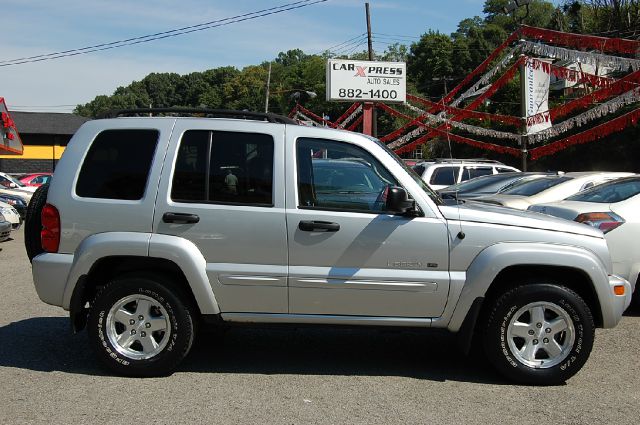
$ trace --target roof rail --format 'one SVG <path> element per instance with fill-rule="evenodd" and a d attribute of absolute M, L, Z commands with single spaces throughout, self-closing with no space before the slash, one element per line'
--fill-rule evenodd
<path fill-rule="evenodd" d="M 198 108 L 188 108 L 172 107 L 170 108 L 140 108 L 117 110 L 108 111 L 98 117 L 101 118 L 112 118 L 130 116 L 151 116 L 155 115 L 178 116 L 200 116 L 204 118 L 230 118 L 263 121 L 274 123 L 291 124 L 298 125 L 298 122 L 290 118 L 276 114 L 247 111 L 218 109 Z"/>
<path fill-rule="evenodd" d="M 505 165 L 501 162 L 496 160 L 492 160 L 483 158 L 472 158 L 464 159 L 444 158 L 436 158 L 435 161 L 437 163 L 461 163 L 466 162 L 483 163 L 500 164 Z"/>

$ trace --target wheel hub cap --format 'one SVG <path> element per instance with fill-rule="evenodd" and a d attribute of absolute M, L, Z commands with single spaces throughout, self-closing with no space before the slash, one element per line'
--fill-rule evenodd
<path fill-rule="evenodd" d="M 170 337 L 170 324 L 169 317 L 165 308 L 153 298 L 143 295 L 131 295 L 121 299 L 113 305 L 107 316 L 106 327 L 107 336 L 110 342 L 119 353 L 133 360 L 144 360 L 154 357 L 164 349 Z"/>
<path fill-rule="evenodd" d="M 550 368 L 562 362 L 569 355 L 575 340 L 575 330 L 573 322 L 568 313 L 561 307 L 555 304 L 546 302 L 534 302 L 526 305 L 518 310 L 510 320 L 507 331 L 508 344 L 511 352 L 520 363 L 536 368 Z"/>

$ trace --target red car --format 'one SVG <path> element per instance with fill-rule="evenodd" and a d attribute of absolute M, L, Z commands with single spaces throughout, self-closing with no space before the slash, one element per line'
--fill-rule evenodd
<path fill-rule="evenodd" d="M 50 178 L 51 180 L 52 173 L 34 173 L 23 176 L 18 180 L 27 186 L 32 186 L 37 187 L 49 182 Z"/>

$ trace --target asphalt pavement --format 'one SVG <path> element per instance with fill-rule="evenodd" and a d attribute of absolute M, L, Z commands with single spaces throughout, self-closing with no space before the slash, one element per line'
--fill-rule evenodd
<path fill-rule="evenodd" d="M 556 424 L 636 424 L 640 416 L 640 311 L 628 311 L 616 329 L 598 330 L 594 349 L 584 369 L 564 385 L 551 387 L 516 386 L 503 379 L 478 357 L 467 357 L 457 351 L 454 338 L 447 334 L 391 330 L 347 329 L 239 328 L 220 333 L 203 333 L 177 372 L 170 377 L 147 379 L 113 377 L 94 359 L 84 332 L 73 336 L 64 310 L 41 303 L 34 290 L 29 262 L 23 247 L 23 230 L 14 232 L 14 239 L 0 244 L 1 277 L 0 282 L 0 424 L 44 423 L 49 424 L 75 423 L 162 424 L 191 423 L 214 424 L 513 424 L 531 423 Z"/>

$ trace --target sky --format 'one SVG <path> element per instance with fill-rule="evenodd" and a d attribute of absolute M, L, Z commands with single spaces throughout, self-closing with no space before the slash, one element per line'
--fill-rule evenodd
<path fill-rule="evenodd" d="M 272 60 L 282 51 L 298 48 L 309 54 L 330 50 L 344 54 L 367 50 L 366 41 L 357 38 L 366 32 L 365 0 L 329 0 L 313 4 L 297 1 L 300 8 L 253 19 L 226 25 L 144 43 L 55 59 L 5 66 L 8 61 L 130 39 L 251 13 L 293 3 L 297 0 L 136 0 L 2 0 L 2 30 L 0 37 L 0 97 L 4 97 L 10 111 L 71 112 L 76 105 L 89 102 L 99 95 L 111 95 L 116 88 L 140 80 L 151 72 L 173 72 L 184 74 L 230 65 L 239 68 Z M 484 0 L 369 0 L 375 52 L 383 52 L 388 43 L 401 42 L 410 44 L 430 29 L 449 34 L 456 30 L 458 23 L 464 18 L 482 15 Z"/>

